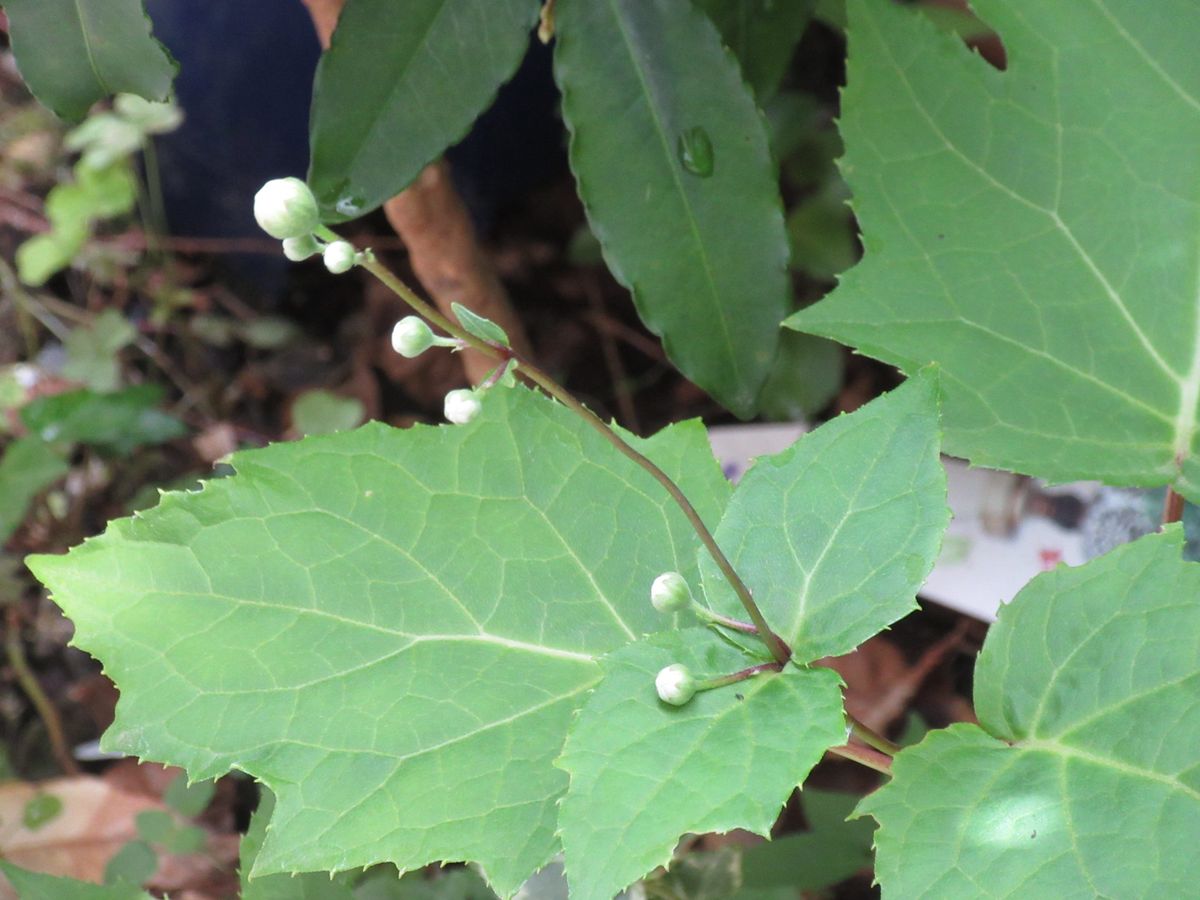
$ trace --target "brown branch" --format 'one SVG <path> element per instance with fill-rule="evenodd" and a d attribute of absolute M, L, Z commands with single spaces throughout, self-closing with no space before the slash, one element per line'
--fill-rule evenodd
<path fill-rule="evenodd" d="M 1183 516 L 1184 508 L 1184 497 L 1173 489 L 1173 487 L 1167 486 L 1162 517 L 1162 523 L 1165 525 L 1181 521 Z"/>
<path fill-rule="evenodd" d="M 20 633 L 20 615 L 15 604 L 10 603 L 6 611 L 6 621 L 5 650 L 16 679 L 28 697 L 45 728 L 52 752 L 61 769 L 66 773 L 73 775 L 78 773 L 79 768 L 68 746 L 58 711 L 41 687 L 25 656 Z"/>
<path fill-rule="evenodd" d="M 514 349 L 522 358 L 530 358 L 530 349 L 524 328 L 514 311 L 492 264 L 482 251 L 466 207 L 454 186 L 446 162 L 439 160 L 430 164 L 409 187 L 385 203 L 384 210 L 390 223 L 407 246 L 412 269 L 443 315 L 451 316 L 451 304 L 456 302 L 495 322 L 506 331 Z M 302 0 L 309 12 L 322 47 L 327 48 L 345 0 Z M 494 361 L 473 350 L 467 350 L 460 355 L 468 378 L 473 382 L 480 382 L 494 366 Z"/>

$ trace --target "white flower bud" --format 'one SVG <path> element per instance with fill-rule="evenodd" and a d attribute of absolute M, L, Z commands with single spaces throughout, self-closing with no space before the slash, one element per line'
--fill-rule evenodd
<path fill-rule="evenodd" d="M 660 670 L 655 679 L 655 685 L 658 696 L 663 702 L 677 706 L 681 706 L 689 702 L 696 692 L 696 684 L 689 670 L 683 664 L 672 664 Z"/>
<path fill-rule="evenodd" d="M 296 262 L 305 260 L 321 252 L 320 245 L 312 234 L 284 239 L 282 243 L 284 255 L 290 260 Z"/>
<path fill-rule="evenodd" d="M 652 584 L 650 591 L 651 604 L 660 613 L 671 613 L 681 611 L 687 608 L 692 602 L 692 595 L 689 587 L 682 575 L 676 572 L 666 572 L 657 577 Z"/>
<path fill-rule="evenodd" d="M 329 271 L 334 274 L 342 274 L 354 267 L 358 260 L 358 255 L 353 245 L 346 241 L 334 241 L 326 246 L 323 255 L 324 264 Z"/>
<path fill-rule="evenodd" d="M 435 336 L 425 321 L 415 316 L 407 316 L 396 323 L 392 331 L 391 340 L 393 348 L 397 353 L 407 358 L 415 358 L 435 344 Z"/>
<path fill-rule="evenodd" d="M 256 194 L 254 200 L 254 215 L 260 227 L 270 235 L 280 240 L 299 237 L 310 234 L 320 226 L 318 206 L 314 196 L 304 181 L 294 177 L 269 180 Z"/>
<path fill-rule="evenodd" d="M 473 420 L 480 412 L 482 407 L 479 399 L 474 391 L 469 389 L 456 389 L 446 394 L 444 405 L 444 415 L 447 420 L 456 424 L 466 424 Z"/>

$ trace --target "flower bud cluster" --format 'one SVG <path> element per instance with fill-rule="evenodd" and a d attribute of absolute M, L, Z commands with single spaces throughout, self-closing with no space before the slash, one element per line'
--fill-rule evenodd
<path fill-rule="evenodd" d="M 254 196 L 254 214 L 259 226 L 270 235 L 282 241 L 284 254 L 290 260 L 299 262 L 321 253 L 326 269 L 335 274 L 343 273 L 366 260 L 366 254 L 356 250 L 352 244 L 343 240 L 333 240 L 327 243 L 316 237 L 319 232 L 329 233 L 321 224 L 318 205 L 314 195 L 305 182 L 294 176 L 267 181 Z"/>

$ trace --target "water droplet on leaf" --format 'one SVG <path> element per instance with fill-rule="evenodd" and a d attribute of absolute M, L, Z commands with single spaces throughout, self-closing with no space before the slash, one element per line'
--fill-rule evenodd
<path fill-rule="evenodd" d="M 337 200 L 334 205 L 336 211 L 339 215 L 350 216 L 356 216 L 361 214 L 366 204 L 365 197 L 359 194 L 349 193 L 343 193 Z"/>
<path fill-rule="evenodd" d="M 700 177 L 710 177 L 714 170 L 714 152 L 710 136 L 703 127 L 695 126 L 680 133 L 677 143 L 677 151 L 681 165 L 689 172 Z"/>

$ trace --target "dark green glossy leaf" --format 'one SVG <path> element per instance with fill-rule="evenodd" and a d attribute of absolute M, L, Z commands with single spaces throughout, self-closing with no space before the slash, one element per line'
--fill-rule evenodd
<path fill-rule="evenodd" d="M 465 134 L 476 117 L 486 109 L 502 83 L 513 74 L 525 53 L 538 13 L 538 0 L 354 0 L 346 5 L 331 43 L 320 64 L 314 85 L 309 182 L 328 221 L 354 218 L 378 206 L 409 184 L 427 164 Z"/>
<path fill-rule="evenodd" d="M 157 102 L 168 98 L 176 66 L 167 52 L 151 35 L 150 24 L 140 0 L 4 0 L 13 49 L 22 74 L 34 95 L 55 113 L 68 120 L 80 120 L 95 101 L 117 93 L 132 93 Z"/>
<path fill-rule="evenodd" d="M 667 354 L 682 372 L 738 415 L 749 415 L 775 355 L 780 321 L 789 309 L 788 250 L 777 185 L 764 123 L 733 59 L 710 21 L 687 0 L 559 0 L 555 72 L 563 97 L 563 113 L 571 132 L 570 159 L 591 224 L 615 277 L 632 290 L 642 320 L 663 339 Z"/>
<path fill-rule="evenodd" d="M 696 0 L 697 4 L 713 20 L 724 42 L 739 59 L 744 75 L 760 104 L 765 102 L 777 89 L 795 49 L 809 21 L 814 3 L 810 0 Z"/>

